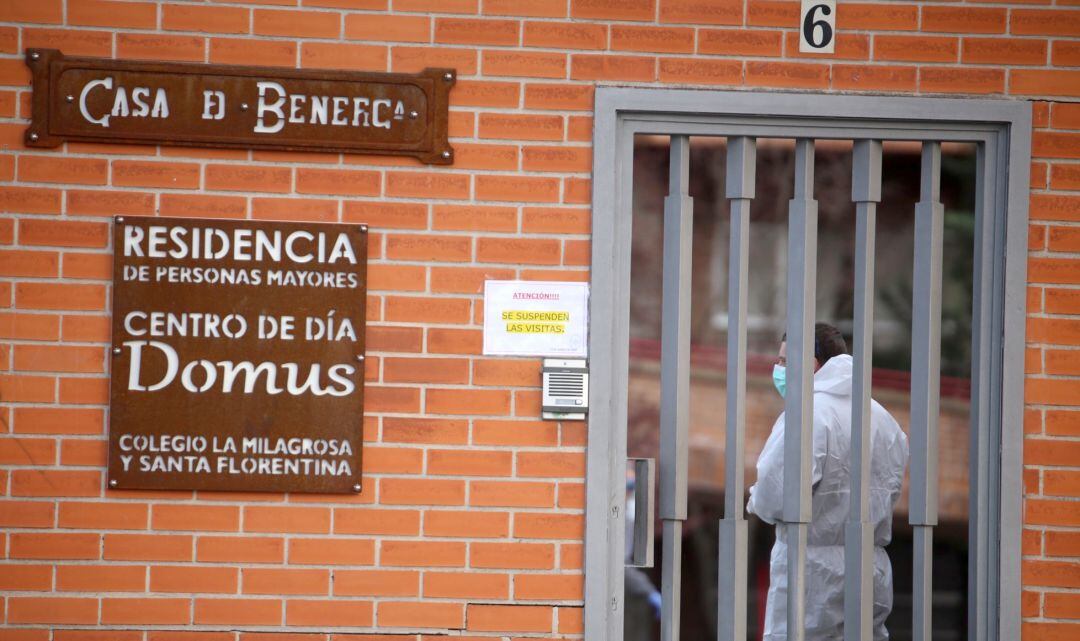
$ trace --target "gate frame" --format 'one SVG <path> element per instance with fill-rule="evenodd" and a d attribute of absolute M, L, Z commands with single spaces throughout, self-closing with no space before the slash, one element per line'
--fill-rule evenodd
<path fill-rule="evenodd" d="M 621 641 L 623 637 L 624 539 L 630 274 L 633 144 L 635 134 L 781 137 L 976 142 L 987 176 L 997 177 L 985 193 L 984 211 L 993 217 L 984 233 L 981 265 L 973 265 L 974 307 L 990 312 L 972 330 L 973 356 L 977 340 L 990 348 L 984 373 L 972 372 L 972 413 L 988 431 L 972 451 L 971 530 L 976 534 L 969 557 L 969 640 L 978 641 L 1020 639 L 1023 412 L 1029 186 L 1031 135 L 1031 103 L 1026 101 L 618 87 L 596 88 L 593 138 L 592 239 L 589 351 L 590 371 L 586 496 L 584 625 L 586 641 Z M 980 290 L 990 295 L 990 303 L 981 300 Z"/>

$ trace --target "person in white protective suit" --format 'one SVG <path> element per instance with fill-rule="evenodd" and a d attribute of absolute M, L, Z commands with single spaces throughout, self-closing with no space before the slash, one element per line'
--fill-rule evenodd
<path fill-rule="evenodd" d="M 839 640 L 843 638 L 845 553 L 844 544 L 845 525 L 849 512 L 851 481 L 851 418 L 853 361 L 838 329 L 820 322 L 815 327 L 815 373 L 813 379 L 812 516 L 807 539 L 805 628 L 807 641 Z M 870 519 L 874 524 L 873 628 L 875 641 L 889 639 L 885 623 L 893 604 L 892 567 L 884 546 L 891 542 L 892 508 L 898 499 L 908 459 L 908 439 L 892 416 L 878 403 L 871 400 L 871 478 L 869 492 Z M 783 510 L 784 438 L 785 425 L 783 413 L 778 418 L 758 460 L 756 484 L 751 487 L 747 510 L 770 524 L 779 524 Z M 767 599 L 764 641 L 781 641 L 787 639 L 787 549 L 785 528 L 778 525 L 770 562 L 770 582 Z M 774 382 L 782 397 L 785 392 L 786 343 L 782 341 L 774 372 Z"/>

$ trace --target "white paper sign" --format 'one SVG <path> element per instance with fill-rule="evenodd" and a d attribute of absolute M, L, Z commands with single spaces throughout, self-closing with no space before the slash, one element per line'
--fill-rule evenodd
<path fill-rule="evenodd" d="M 588 283 L 520 281 L 485 281 L 483 353 L 487 355 L 546 356 L 587 357 L 587 343 Z"/>
<path fill-rule="evenodd" d="M 835 43 L 835 24 L 836 4 L 835 0 L 802 0 L 800 16 L 800 52 L 807 53 L 834 53 Z"/>

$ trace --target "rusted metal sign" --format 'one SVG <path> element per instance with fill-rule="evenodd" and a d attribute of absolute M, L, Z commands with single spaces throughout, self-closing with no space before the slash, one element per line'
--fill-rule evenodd
<path fill-rule="evenodd" d="M 360 492 L 363 407 L 367 229 L 360 225 L 117 217 L 114 230 L 114 271 L 108 476 L 112 488 L 306 492 Z"/>
<path fill-rule="evenodd" d="M 33 75 L 33 119 L 24 137 L 30 147 L 55 147 L 66 141 L 317 151 L 331 151 L 412 156 L 426 163 L 450 164 L 454 155 L 447 138 L 448 94 L 457 77 L 453 69 L 427 69 L 417 74 L 373 73 L 66 57 L 58 50 L 29 49 L 26 58 Z"/>

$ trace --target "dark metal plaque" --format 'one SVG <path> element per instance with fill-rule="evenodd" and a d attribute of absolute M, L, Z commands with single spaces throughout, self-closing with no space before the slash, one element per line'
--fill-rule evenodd
<path fill-rule="evenodd" d="M 112 488 L 303 492 L 356 492 L 360 490 L 363 411 L 367 227 L 360 225 L 117 217 L 114 226 L 114 265 L 108 477 Z"/>
<path fill-rule="evenodd" d="M 298 151 L 331 151 L 412 156 L 426 163 L 450 164 L 454 157 L 447 138 L 448 94 L 457 77 L 454 69 L 427 69 L 417 74 L 353 72 L 66 57 L 58 50 L 28 49 L 26 61 L 33 74 L 33 118 L 24 138 L 30 147 L 55 147 L 66 141 L 268 149 Z"/>

